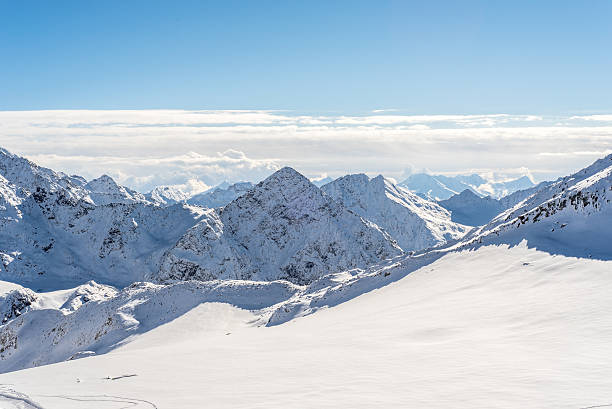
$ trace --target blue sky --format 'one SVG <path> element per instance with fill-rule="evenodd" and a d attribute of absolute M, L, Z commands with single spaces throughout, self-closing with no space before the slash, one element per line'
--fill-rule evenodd
<path fill-rule="evenodd" d="M 157 108 L 198 109 L 288 109 L 308 113 L 360 113 L 379 108 L 396 108 L 411 114 L 475 114 L 504 112 L 514 114 L 576 114 L 612 111 L 612 52 L 612 1 L 369 1 L 242 1 L 21 1 L 0 0 L 0 110 L 73 109 L 134 109 Z"/>
<path fill-rule="evenodd" d="M 259 180 L 280 166 L 292 166 L 310 177 L 362 172 L 402 178 L 413 169 L 447 174 L 476 172 L 507 177 L 530 173 L 538 180 L 551 179 L 586 166 L 612 150 L 612 1 L 214 1 L 24 1 L 0 0 L 0 145 L 48 167 L 93 178 L 105 172 L 126 185 L 145 191 L 159 184 L 184 184 L 195 178 L 208 185 L 227 180 Z"/>

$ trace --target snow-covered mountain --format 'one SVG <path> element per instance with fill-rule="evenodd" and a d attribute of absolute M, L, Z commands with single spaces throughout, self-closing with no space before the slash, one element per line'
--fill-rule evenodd
<path fill-rule="evenodd" d="M 283 279 L 300 284 L 308 283 L 325 274 L 363 266 L 400 254 L 401 250 L 393 239 L 376 225 L 351 212 L 324 193 L 303 176 L 291 168 L 283 168 L 272 175 L 221 209 L 207 211 L 204 218 L 181 238 L 173 249 L 165 254 L 159 273 L 151 278 L 161 281 L 193 279 L 245 279 L 270 280 Z"/>
<path fill-rule="evenodd" d="M 247 182 L 209 191 L 205 207 L 223 207 L 229 199 L 235 198 L 225 209 L 211 210 L 183 204 L 168 206 L 117 184 L 107 175 L 86 183 L 82 178 L 67 176 L 38 166 L 3 150 L 0 159 L 1 224 L 0 237 L 0 279 L 18 282 L 37 289 L 67 288 L 91 280 L 122 287 L 147 277 L 163 280 L 173 279 L 252 278 L 271 280 L 282 278 L 298 283 L 305 283 L 327 273 L 370 264 L 402 253 L 396 242 L 376 225 L 352 213 L 323 193 L 300 174 L 288 168 L 271 176 L 255 188 Z"/>
<path fill-rule="evenodd" d="M 504 210 L 505 208 L 501 201 L 494 199 L 489 196 L 485 197 L 477 196 L 472 190 L 467 189 L 459 194 L 438 202 L 440 206 L 448 210 L 451 214 L 451 219 L 455 222 L 470 226 L 479 226 L 487 223 Z"/>
<path fill-rule="evenodd" d="M 609 227 L 612 213 L 612 154 L 597 161 L 590 166 L 571 175 L 561 178 L 554 182 L 544 184 L 537 190 L 513 207 L 500 214 L 489 223 L 470 233 L 464 240 L 462 246 L 485 243 L 515 243 L 526 239 L 529 244 L 552 253 L 560 253 L 573 256 L 612 259 L 612 231 Z"/>
<path fill-rule="evenodd" d="M 477 174 L 449 176 L 441 175 L 434 175 L 421 173 L 411 175 L 399 184 L 422 197 L 433 200 L 444 200 L 448 199 L 452 196 L 460 193 L 467 189 L 480 196 L 491 196 L 497 199 L 510 194 L 518 190 L 527 189 L 535 185 L 528 176 L 524 176 L 514 179 L 502 181 L 496 181 L 488 180 Z"/>
<path fill-rule="evenodd" d="M 251 182 L 239 182 L 231 185 L 226 182 L 206 191 L 193 196 L 187 200 L 187 203 L 208 208 L 215 208 L 224 206 L 244 194 L 254 186 Z"/>
<path fill-rule="evenodd" d="M 175 186 L 159 186 L 154 188 L 151 192 L 147 193 L 146 198 L 153 203 L 158 204 L 161 206 L 170 206 L 176 204 L 185 203 L 190 196 L 180 188 Z"/>
<path fill-rule="evenodd" d="M 350 210 L 366 219 L 375 223 L 393 237 L 404 251 L 421 250 L 428 247 L 432 247 L 461 237 L 470 229 L 452 221 L 450 213 L 435 203 L 424 199 L 399 186 L 394 185 L 390 180 L 385 178 L 381 175 L 371 179 L 366 174 L 355 174 L 342 177 L 320 188 L 327 194 Z"/>
<path fill-rule="evenodd" d="M 0 279 L 19 282 L 35 289 L 66 288 L 94 279 L 104 283 L 123 286 L 142 279 L 145 274 L 157 270 L 159 259 L 204 213 L 202 209 L 188 206 L 173 206 L 164 208 L 152 204 L 139 194 L 116 184 L 110 177 L 104 176 L 87 183 L 81 178 L 69 176 L 38 166 L 28 160 L 1 150 L 0 156 Z"/>
<path fill-rule="evenodd" d="M 135 191 L 123 186 L 118 185 L 109 175 L 103 175 L 102 176 L 87 183 L 84 187 L 88 192 L 88 195 L 95 205 L 107 205 L 113 203 L 117 204 L 121 203 L 125 204 L 138 203 L 149 203 L 146 197 L 141 193 Z"/>

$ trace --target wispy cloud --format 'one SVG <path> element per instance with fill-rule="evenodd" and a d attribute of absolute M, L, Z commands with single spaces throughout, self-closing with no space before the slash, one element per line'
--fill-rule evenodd
<path fill-rule="evenodd" d="M 585 151 L 563 152 L 540 152 L 539 155 L 542 156 L 562 157 L 573 156 L 584 156 L 599 157 L 606 156 L 612 153 L 612 150 L 604 150 L 602 151 Z"/>
<path fill-rule="evenodd" d="M 608 122 L 612 122 L 612 114 L 597 114 L 599 115 L 594 115 L 574 116 L 570 117 L 570 120 L 576 120 L 593 121 Z"/>

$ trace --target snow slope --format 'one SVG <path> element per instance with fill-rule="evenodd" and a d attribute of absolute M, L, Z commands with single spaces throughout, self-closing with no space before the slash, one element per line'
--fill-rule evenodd
<path fill-rule="evenodd" d="M 6 392 L 22 395 L 48 409 L 136 407 L 141 408 L 365 408 L 378 407 L 575 409 L 611 404 L 612 354 L 612 309 L 610 262 L 552 255 L 523 246 L 486 246 L 475 250 L 450 253 L 391 284 L 331 308 L 273 327 L 259 327 L 248 324 L 257 317 L 244 310 L 224 304 L 204 303 L 175 320 L 136 337 L 131 342 L 107 354 L 0 375 Z"/>
<path fill-rule="evenodd" d="M 187 200 L 189 204 L 210 208 L 215 208 L 224 206 L 244 194 L 253 187 L 253 184 L 249 182 L 240 182 L 230 185 L 226 183 L 204 192 L 197 194 Z"/>
<path fill-rule="evenodd" d="M 172 320 L 185 313 L 203 302 L 224 302 L 257 312 L 262 325 L 267 322 L 267 308 L 289 299 L 299 288 L 287 282 L 210 281 L 206 282 L 180 282 L 170 286 L 155 285 L 150 283 L 134 283 L 119 292 L 113 288 L 92 282 L 61 293 L 62 299 L 58 302 L 57 293 L 37 294 L 27 289 L 14 290 L 0 297 L 0 314 L 4 315 L 4 325 L 0 326 L 0 373 L 108 352 L 138 333 L 143 333 Z M 50 303 L 48 299 L 54 299 L 56 303 Z"/>
<path fill-rule="evenodd" d="M 554 254 L 562 254 L 580 257 L 591 257 L 612 260 L 612 231 L 610 224 L 612 215 L 612 154 L 596 161 L 593 165 L 546 185 L 511 208 L 502 213 L 489 223 L 471 232 L 456 248 L 460 248 L 485 243 L 510 243 L 515 244 L 525 239 L 532 245 Z"/>
<path fill-rule="evenodd" d="M 325 185 L 321 189 L 332 198 L 340 202 L 347 208 L 364 218 L 377 224 L 393 237 L 404 251 L 420 250 L 438 245 L 461 237 L 470 229 L 465 226 L 452 222 L 450 213 L 435 203 L 421 198 L 404 188 L 395 185 L 389 180 L 380 175 L 371 179 L 363 173 L 345 176 Z"/>
<path fill-rule="evenodd" d="M 267 281 L 285 279 L 298 284 L 306 284 L 323 275 L 356 267 L 362 267 L 401 254 L 401 250 L 390 236 L 374 224 L 356 215 L 326 195 L 303 176 L 291 168 L 283 168 L 221 209 L 207 211 L 204 218 L 184 235 L 173 248 L 165 254 L 158 274 L 153 274 L 150 278 L 161 282 L 189 279 L 251 279 Z"/>

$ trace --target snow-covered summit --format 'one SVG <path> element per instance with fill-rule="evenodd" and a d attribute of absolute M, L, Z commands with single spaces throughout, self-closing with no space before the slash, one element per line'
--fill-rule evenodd
<path fill-rule="evenodd" d="M 505 209 L 504 205 L 498 200 L 494 199 L 489 196 L 485 197 L 480 197 L 467 188 L 463 192 L 448 199 L 438 202 L 439 205 L 450 211 L 452 220 L 458 223 L 471 226 L 477 226 L 485 224 L 491 220 Z"/>
<path fill-rule="evenodd" d="M 104 205 L 112 203 L 129 203 L 148 202 L 145 196 L 141 193 L 135 191 L 123 186 L 118 185 L 109 175 L 103 175 L 98 178 L 91 180 L 85 185 L 85 189 L 89 191 L 89 196 L 96 205 Z"/>
<path fill-rule="evenodd" d="M 205 218 L 190 230 L 164 258 L 157 280 L 233 278 L 266 280 L 285 279 L 299 284 L 308 283 L 324 274 L 369 264 L 400 254 L 401 250 L 389 236 L 377 226 L 353 213 L 324 193 L 294 169 L 285 166 L 221 209 L 208 211 Z"/>
<path fill-rule="evenodd" d="M 193 196 L 186 201 L 190 204 L 210 208 L 215 208 L 224 206 L 245 193 L 254 186 L 251 182 L 238 182 L 230 185 L 229 183 L 223 181 L 223 183 L 211 189 Z"/>
<path fill-rule="evenodd" d="M 401 187 L 394 184 L 388 179 L 380 175 L 371 179 L 366 174 L 355 174 L 342 177 L 322 187 L 323 191 L 334 199 L 342 203 L 350 210 L 381 227 L 393 237 L 404 251 L 420 250 L 425 248 L 435 246 L 461 237 L 470 229 L 452 221 L 450 213 L 435 203 L 424 199 Z"/>
<path fill-rule="evenodd" d="M 147 199 L 152 202 L 158 204 L 162 206 L 168 206 L 181 203 L 185 203 L 190 196 L 180 188 L 175 186 L 158 186 L 146 195 Z"/>
<path fill-rule="evenodd" d="M 6 181 L 23 190 L 24 195 L 34 194 L 40 201 L 47 200 L 49 195 L 58 200 L 74 203 L 87 195 L 87 191 L 83 188 L 83 184 L 80 178 L 69 176 L 63 173 L 39 166 L 27 159 L 11 153 L 0 147 L 0 173 Z"/>

